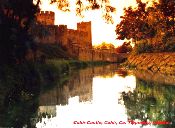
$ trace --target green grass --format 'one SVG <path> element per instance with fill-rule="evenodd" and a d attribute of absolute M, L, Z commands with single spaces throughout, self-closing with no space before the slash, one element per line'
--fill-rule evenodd
<path fill-rule="evenodd" d="M 58 58 L 56 59 L 60 58 L 69 59 L 71 56 L 67 53 L 69 52 L 65 52 L 67 51 L 59 45 L 57 44 L 38 44 L 38 49 L 42 54 L 43 55 L 48 59 Z"/>

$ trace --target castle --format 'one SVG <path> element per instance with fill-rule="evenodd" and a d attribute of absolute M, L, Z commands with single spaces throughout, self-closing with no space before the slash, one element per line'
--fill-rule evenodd
<path fill-rule="evenodd" d="M 94 50 L 92 46 L 92 37 L 91 26 L 91 22 L 85 22 L 77 23 L 77 30 L 69 29 L 68 30 L 67 25 L 54 25 L 55 20 L 55 16 L 54 12 L 48 11 L 42 11 L 36 15 L 38 24 L 39 25 L 35 26 L 33 33 L 35 36 L 35 41 L 39 43 L 55 44 L 59 44 L 65 48 L 66 48 L 69 54 L 73 57 L 79 60 L 88 61 L 112 61 L 112 62 L 116 61 L 115 53 L 106 52 L 97 50 Z"/>

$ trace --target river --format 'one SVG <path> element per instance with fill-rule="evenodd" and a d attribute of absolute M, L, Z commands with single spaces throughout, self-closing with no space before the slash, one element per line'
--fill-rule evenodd
<path fill-rule="evenodd" d="M 110 65 L 106 66 L 82 69 L 71 73 L 69 79 L 62 85 L 55 86 L 55 87 L 46 91 L 41 92 L 39 96 L 39 105 L 37 115 L 37 117 L 32 119 L 32 123 L 38 128 L 121 128 L 138 128 L 142 127 L 147 128 L 165 127 L 171 128 L 175 127 L 175 121 L 174 123 L 175 113 L 175 76 L 165 75 L 157 73 L 157 74 L 151 72 L 137 71 L 128 70 L 120 68 L 116 65 Z"/>

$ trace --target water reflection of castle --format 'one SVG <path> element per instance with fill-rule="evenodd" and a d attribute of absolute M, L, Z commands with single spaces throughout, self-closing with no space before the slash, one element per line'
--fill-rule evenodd
<path fill-rule="evenodd" d="M 55 105 L 64 105 L 68 104 L 70 96 L 71 97 L 73 97 L 78 96 L 79 102 L 82 102 L 91 101 L 93 96 L 92 93 L 92 87 L 93 77 L 101 75 L 112 76 L 114 75 L 116 66 L 110 66 L 110 65 L 108 66 L 98 67 L 85 69 L 75 72 L 71 75 L 71 77 L 68 82 L 64 85 L 60 87 L 59 85 L 51 90 L 47 92 L 40 95 L 39 100 L 39 104 L 41 108 L 39 113 L 49 113 L 53 115 L 55 115 L 53 110 L 55 110 L 55 114 L 56 112 Z M 50 108 L 50 109 L 48 108 L 49 106 Z"/>

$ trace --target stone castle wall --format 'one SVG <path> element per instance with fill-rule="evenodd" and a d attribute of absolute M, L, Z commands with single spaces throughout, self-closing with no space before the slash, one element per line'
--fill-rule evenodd
<path fill-rule="evenodd" d="M 170 74 L 175 74 L 175 53 L 144 53 L 142 54 L 128 57 L 128 64 L 131 66 L 133 66 L 137 68 L 137 69 L 150 70 L 154 72 L 160 72 Z"/>
<path fill-rule="evenodd" d="M 45 25 L 54 25 L 55 19 L 55 13 L 50 11 L 42 11 L 36 15 L 37 21 L 42 24 Z"/>
<path fill-rule="evenodd" d="M 86 40 L 87 41 L 86 46 L 86 47 L 91 48 L 92 48 L 92 35 L 91 26 L 91 22 L 80 22 L 82 23 L 77 23 L 77 30 L 81 32 L 85 32 L 84 40 Z"/>
<path fill-rule="evenodd" d="M 56 36 L 57 26 L 51 25 L 46 25 L 48 26 L 44 25 L 46 26 L 40 25 L 38 25 L 33 28 L 34 29 L 32 33 L 35 37 L 35 41 L 39 43 L 50 44 L 55 44 L 56 42 Z"/>
<path fill-rule="evenodd" d="M 45 11 L 47 12 L 41 12 L 38 14 L 37 15 L 37 20 L 40 24 L 41 25 L 36 25 L 33 29 L 33 35 L 35 35 L 35 41 L 39 43 L 55 44 L 59 44 L 67 49 L 68 53 L 74 58 L 79 60 L 88 61 L 107 61 L 114 62 L 118 59 L 117 58 L 115 54 L 110 52 L 111 51 L 95 50 L 92 47 L 92 37 L 91 26 L 91 22 L 85 22 L 77 23 L 77 30 L 69 29 L 68 30 L 67 25 L 58 25 L 60 26 L 54 25 L 54 21 L 55 15 L 53 12 Z"/>

